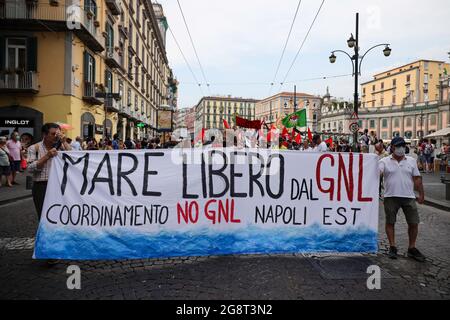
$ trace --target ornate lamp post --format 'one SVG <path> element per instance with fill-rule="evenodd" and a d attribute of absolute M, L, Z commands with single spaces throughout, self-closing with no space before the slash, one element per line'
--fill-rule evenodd
<path fill-rule="evenodd" d="M 333 50 L 329 58 L 330 63 L 335 63 L 337 58 L 335 54 L 336 52 L 342 53 L 346 55 L 350 58 L 352 64 L 354 81 L 354 112 L 357 117 L 358 115 L 359 98 L 358 95 L 358 78 L 361 74 L 361 65 L 364 58 L 368 52 L 377 47 L 384 46 L 383 54 L 387 57 L 391 54 L 390 44 L 386 43 L 376 45 L 370 48 L 362 55 L 360 55 L 359 50 L 359 13 L 356 13 L 356 38 L 354 38 L 352 33 L 351 36 L 347 41 L 348 48 L 353 48 L 354 52 L 353 56 L 346 52 L 342 50 Z M 358 149 L 357 148 L 358 133 L 357 130 L 354 134 L 354 150 Z"/>

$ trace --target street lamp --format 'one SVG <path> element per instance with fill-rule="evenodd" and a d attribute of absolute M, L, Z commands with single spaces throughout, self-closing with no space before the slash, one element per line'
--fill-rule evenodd
<path fill-rule="evenodd" d="M 336 59 L 336 55 L 335 57 L 334 53 L 332 53 L 329 58 L 330 62 L 331 63 L 335 63 Z"/>
<path fill-rule="evenodd" d="M 356 44 L 356 40 L 354 38 L 352 33 L 351 36 L 347 41 L 347 43 L 349 48 L 354 48 L 355 44 Z"/>
<path fill-rule="evenodd" d="M 360 72 L 363 59 L 372 49 L 382 46 L 384 46 L 383 54 L 387 57 L 390 56 L 392 50 L 389 46 L 391 44 L 385 43 L 376 45 L 370 48 L 362 55 L 360 55 L 359 40 L 359 13 L 356 13 L 356 29 L 355 38 L 352 33 L 351 36 L 347 41 L 348 47 L 354 49 L 354 54 L 352 55 L 342 50 L 336 50 L 332 51 L 329 57 L 330 63 L 336 63 L 336 52 L 342 53 L 348 56 L 351 61 L 353 70 L 352 74 L 354 78 L 354 113 L 357 118 L 358 114 L 359 99 L 358 96 L 358 77 L 362 74 Z M 354 134 L 354 148 L 356 152 L 358 137 L 358 130 Z"/>

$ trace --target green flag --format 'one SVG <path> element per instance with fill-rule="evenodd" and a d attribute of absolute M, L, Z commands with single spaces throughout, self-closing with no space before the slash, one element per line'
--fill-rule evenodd
<path fill-rule="evenodd" d="M 287 116 L 282 120 L 282 124 L 287 128 L 300 127 L 307 127 L 306 109 L 303 109 Z"/>
<path fill-rule="evenodd" d="M 448 76 L 446 75 L 448 75 L 447 70 L 448 69 L 444 68 L 444 75 Z"/>

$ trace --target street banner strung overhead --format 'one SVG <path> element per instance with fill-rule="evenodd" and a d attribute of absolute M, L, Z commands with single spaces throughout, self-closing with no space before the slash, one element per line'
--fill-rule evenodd
<path fill-rule="evenodd" d="M 95 260 L 100 259 L 132 259 L 183 256 L 317 252 L 376 252 L 378 221 L 378 157 L 371 154 L 304 153 L 263 149 L 228 149 L 189 149 L 93 152 L 61 152 L 53 160 L 41 219 L 36 238 L 34 258 L 43 259 Z"/>

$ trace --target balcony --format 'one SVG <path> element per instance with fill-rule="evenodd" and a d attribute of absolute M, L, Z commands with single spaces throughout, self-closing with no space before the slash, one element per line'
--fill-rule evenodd
<path fill-rule="evenodd" d="M 84 84 L 84 90 L 82 99 L 87 102 L 93 105 L 101 105 L 104 103 L 103 100 L 96 97 L 96 88 L 94 83 L 89 82 L 85 81 Z"/>
<path fill-rule="evenodd" d="M 119 30 L 126 39 L 128 39 L 129 34 L 128 33 L 128 28 L 123 25 L 123 23 L 120 23 L 118 26 Z"/>
<path fill-rule="evenodd" d="M 78 7 L 71 7 L 62 5 L 56 6 L 49 5 L 48 3 L 28 2 L 0 1 L 0 30 L 13 29 L 16 31 L 47 31 L 62 32 L 72 30 L 89 48 L 95 52 L 100 52 L 104 50 L 104 41 L 97 29 L 98 24 L 94 19 L 93 14 Z"/>
<path fill-rule="evenodd" d="M 107 6 L 110 10 L 113 15 L 120 15 L 121 11 L 120 3 L 122 3 L 118 0 L 105 0 L 105 2 Z"/>
<path fill-rule="evenodd" d="M 113 112 L 117 113 L 120 112 L 121 106 L 120 107 L 120 102 L 113 98 L 106 98 L 105 101 L 105 107 L 108 112 Z"/>
<path fill-rule="evenodd" d="M 32 71 L 28 71 L 21 73 L 12 73 L 0 72 L 0 93 L 28 93 L 35 94 L 39 92 L 38 80 L 38 76 L 36 72 Z"/>
<path fill-rule="evenodd" d="M 119 54 L 119 50 L 117 50 L 113 47 L 107 47 L 106 52 L 105 59 L 105 63 L 111 68 L 122 68 L 121 63 L 121 59 Z"/>

